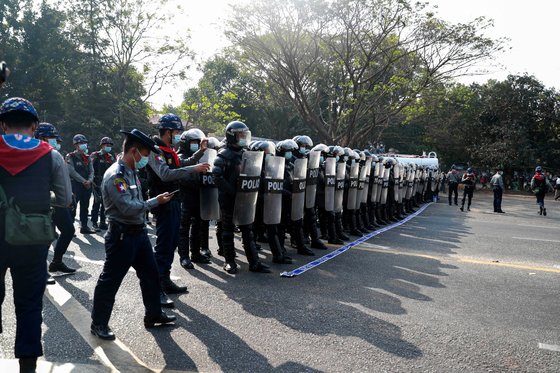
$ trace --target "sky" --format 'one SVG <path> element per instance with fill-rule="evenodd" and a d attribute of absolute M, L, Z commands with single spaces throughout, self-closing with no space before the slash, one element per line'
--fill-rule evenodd
<path fill-rule="evenodd" d="M 507 46 L 510 48 L 479 68 L 488 71 L 488 74 L 460 78 L 460 83 L 484 82 L 490 79 L 504 80 L 509 74 L 520 74 L 527 73 L 534 76 L 548 87 L 560 88 L 560 53 L 555 39 L 558 34 L 557 21 L 560 8 L 560 3 L 550 0 L 509 0 L 429 0 L 430 4 L 437 6 L 437 12 L 441 18 L 451 22 L 467 22 L 482 15 L 494 20 L 494 27 L 486 35 L 494 38 L 505 37 L 509 39 Z M 197 55 L 198 63 L 211 56 L 228 44 L 222 30 L 223 21 L 227 16 L 230 3 L 243 0 L 171 0 L 171 7 L 181 3 L 182 11 L 177 13 L 181 27 L 189 27 L 191 34 L 191 47 Z M 153 98 L 152 102 L 157 108 L 168 102 L 175 105 L 181 103 L 183 92 L 196 84 L 201 75 L 193 67 L 188 74 L 189 79 L 168 87 Z"/>

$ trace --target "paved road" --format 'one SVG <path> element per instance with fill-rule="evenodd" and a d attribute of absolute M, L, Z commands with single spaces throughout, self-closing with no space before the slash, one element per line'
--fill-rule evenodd
<path fill-rule="evenodd" d="M 101 372 L 181 371 L 376 372 L 380 371 L 401 372 L 419 371 L 436 372 L 559 372 L 560 365 L 560 204 L 548 200 L 549 217 L 540 217 L 531 197 L 506 195 L 504 202 L 505 215 L 492 214 L 490 194 L 476 193 L 472 211 L 463 213 L 441 201 L 431 205 L 420 215 L 403 225 L 381 234 L 296 278 L 279 278 L 279 272 L 305 264 L 310 258 L 294 255 L 297 260 L 293 266 L 273 266 L 274 273 L 269 275 L 249 273 L 242 254 L 238 259 L 242 264 L 240 274 L 231 277 L 221 270 L 221 257 L 187 274 L 176 261 L 173 272 L 178 282 L 189 285 L 190 294 L 175 297 L 177 325 L 149 331 L 142 326 L 143 309 L 137 279 L 132 271 L 127 275 L 118 295 L 110 324 L 118 337 L 118 342 L 101 342 L 89 335 L 91 299 L 104 257 L 101 235 L 78 236 L 71 245 L 66 262 L 80 268 L 76 275 L 57 278 L 57 285 L 49 286 L 44 303 L 44 360 L 39 367 L 44 371 Z M 0 371 L 7 372 L 18 365 L 13 359 L 14 318 L 9 285 L 7 300 L 3 307 L 5 333 L 0 336 L 1 355 Z M 270 253 L 266 248 L 260 256 L 270 263 Z"/>

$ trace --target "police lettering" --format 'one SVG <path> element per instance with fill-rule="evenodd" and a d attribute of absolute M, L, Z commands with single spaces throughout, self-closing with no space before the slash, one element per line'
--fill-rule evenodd
<path fill-rule="evenodd" d="M 258 177 L 254 178 L 245 178 L 241 180 L 240 189 L 241 192 L 249 192 L 258 191 L 260 184 L 260 179 L 261 178 Z"/>
<path fill-rule="evenodd" d="M 318 177 L 319 173 L 319 169 L 309 169 L 308 172 L 308 179 L 313 179 Z"/>
<path fill-rule="evenodd" d="M 335 181 L 335 176 L 327 176 L 326 179 L 326 186 L 335 186 L 336 180 Z"/>
<path fill-rule="evenodd" d="M 214 179 L 212 174 L 205 174 L 201 175 L 202 179 L 202 184 L 205 185 L 214 185 Z"/>
<path fill-rule="evenodd" d="M 278 192 L 282 192 L 283 188 L 283 181 L 277 180 L 274 181 L 272 180 L 266 182 L 266 192 L 271 193 Z"/>

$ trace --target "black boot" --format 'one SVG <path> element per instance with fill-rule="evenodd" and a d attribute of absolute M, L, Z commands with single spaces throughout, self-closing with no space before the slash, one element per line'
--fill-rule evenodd
<path fill-rule="evenodd" d="M 160 290 L 160 303 L 161 307 L 168 308 L 174 308 L 174 303 L 164 292 Z"/>
<path fill-rule="evenodd" d="M 267 234 L 268 242 L 271 252 L 273 256 L 272 262 L 280 264 L 291 264 L 293 260 L 289 257 L 284 255 L 285 250 L 281 245 L 280 239 L 279 239 L 277 231 L 276 226 L 272 225 L 273 226 L 267 226 Z"/>
<path fill-rule="evenodd" d="M 335 216 L 335 226 L 336 238 L 343 241 L 347 241 L 351 238 L 345 234 L 343 230 L 342 221 L 342 213 L 336 213 Z M 338 243 L 341 244 L 343 243 Z"/>
<path fill-rule="evenodd" d="M 302 220 L 298 220 L 291 223 L 291 236 L 294 240 L 297 248 L 297 253 L 301 255 L 311 256 L 316 255 L 309 248 L 305 246 L 303 236 L 302 224 Z"/>
<path fill-rule="evenodd" d="M 337 245 L 341 245 L 344 243 L 338 236 L 336 228 L 336 216 L 333 212 L 329 212 L 327 217 L 328 219 L 328 243 Z"/>
<path fill-rule="evenodd" d="M 160 281 L 161 289 L 167 294 L 175 294 L 188 293 L 188 290 L 186 286 L 179 286 L 173 282 L 170 278 L 170 274 L 168 273 L 160 277 Z"/>

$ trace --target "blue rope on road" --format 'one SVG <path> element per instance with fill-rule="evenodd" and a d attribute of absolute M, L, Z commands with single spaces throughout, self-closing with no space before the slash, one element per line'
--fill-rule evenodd
<path fill-rule="evenodd" d="M 327 261 L 364 242 L 375 236 L 406 223 L 424 211 L 424 210 L 433 203 L 430 202 L 420 207 L 417 211 L 400 221 L 377 230 L 366 235 L 352 242 L 347 244 L 332 252 L 305 265 L 288 272 L 282 272 L 279 276 L 291 278 L 299 275 L 309 270 L 314 268 Z"/>

